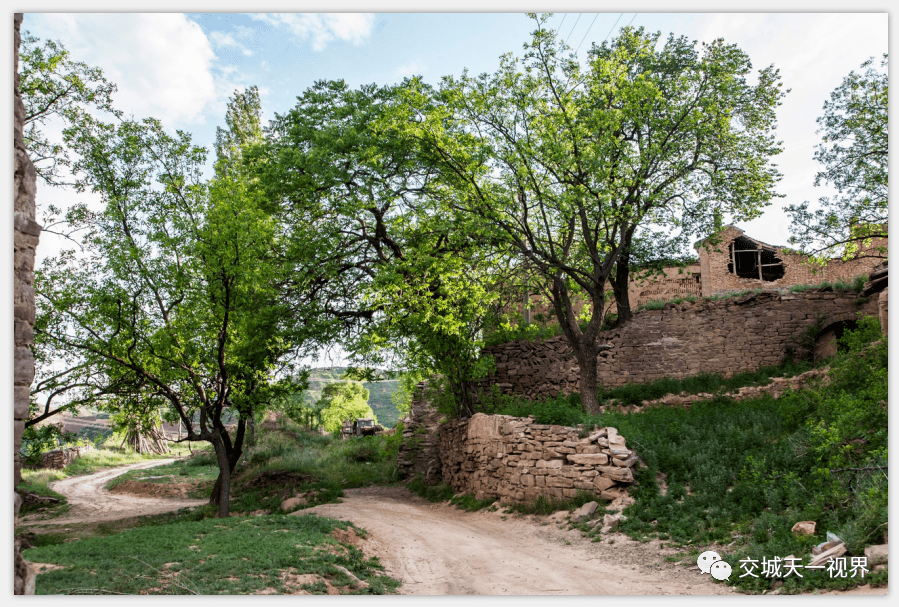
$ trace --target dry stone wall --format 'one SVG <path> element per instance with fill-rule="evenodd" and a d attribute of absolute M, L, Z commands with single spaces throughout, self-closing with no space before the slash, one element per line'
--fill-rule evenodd
<path fill-rule="evenodd" d="M 600 429 L 581 439 L 577 428 L 536 424 L 532 418 L 519 418 L 501 415 L 486 415 L 478 413 L 468 419 L 452 420 L 441 425 L 439 431 L 439 451 L 441 459 L 442 478 L 458 492 L 472 494 L 479 499 L 494 497 L 507 502 L 530 501 L 541 495 L 562 498 L 573 498 L 579 490 L 593 493 L 606 499 L 613 500 L 625 494 L 626 487 L 634 482 L 633 468 L 642 463 L 637 454 L 627 448 L 625 439 L 612 427 Z"/>
<path fill-rule="evenodd" d="M 706 371 L 728 375 L 754 370 L 763 365 L 777 365 L 792 350 L 798 352 L 797 341 L 811 325 L 820 322 L 826 327 L 835 323 L 857 320 L 859 314 L 879 316 L 878 297 L 861 298 L 857 292 L 819 289 L 797 293 L 761 292 L 735 298 L 666 304 L 662 309 L 641 311 L 622 326 L 600 334 L 599 341 L 613 346 L 611 350 L 601 353 L 597 363 L 598 382 L 606 386 L 651 381 L 665 376 L 684 377 Z M 495 357 L 496 371 L 485 382 L 486 386 L 497 384 L 504 393 L 513 393 L 535 399 L 578 391 L 579 368 L 563 335 L 540 342 L 517 341 L 485 348 L 483 354 Z"/>
<path fill-rule="evenodd" d="M 404 423 L 403 438 L 398 453 L 397 464 L 401 478 L 411 478 L 421 474 L 427 484 L 437 484 L 441 477 L 441 460 L 438 441 L 438 427 L 445 418 L 431 405 L 426 396 L 426 385 L 423 381 L 414 388 L 409 420 Z"/>

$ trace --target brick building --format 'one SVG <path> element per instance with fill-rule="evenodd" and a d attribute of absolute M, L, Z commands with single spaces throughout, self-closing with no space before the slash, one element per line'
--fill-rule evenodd
<path fill-rule="evenodd" d="M 850 260 L 832 259 L 822 268 L 809 264 L 809 257 L 784 247 L 771 245 L 747 236 L 743 230 L 731 225 L 725 227 L 717 244 L 707 246 L 705 240 L 695 243 L 698 260 L 683 266 L 664 267 L 660 272 L 646 273 L 637 268 L 632 269 L 629 285 L 630 308 L 635 309 L 652 301 L 665 301 L 692 296 L 708 297 L 727 293 L 759 289 L 777 289 L 839 281 L 850 282 L 858 276 L 868 274 L 885 259 L 874 253 L 877 247 L 887 246 L 887 239 L 875 239 L 867 249 L 874 255 Z M 540 293 L 531 294 L 529 312 L 519 303 L 519 309 L 528 321 L 538 318 L 538 314 L 551 323 L 555 322 L 553 310 Z M 575 308 L 578 312 L 583 304 L 576 301 Z M 606 305 L 614 304 L 610 297 Z"/>

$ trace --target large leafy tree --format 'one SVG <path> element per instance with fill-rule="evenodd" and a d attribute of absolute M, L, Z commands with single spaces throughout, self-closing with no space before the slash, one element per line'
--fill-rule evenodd
<path fill-rule="evenodd" d="M 272 379 L 312 342 L 303 341 L 312 323 L 296 319 L 302 305 L 296 267 L 280 259 L 282 227 L 235 165 L 236 150 L 220 155 L 215 178 L 207 184 L 201 174 L 206 151 L 190 144 L 190 136 L 180 131 L 170 136 L 157 120 L 127 121 L 112 125 L 86 118 L 66 131 L 67 142 L 80 158 L 74 165 L 81 189 L 93 191 L 103 199 L 103 212 L 74 214 L 73 221 L 83 228 L 82 251 L 66 253 L 48 261 L 35 278 L 42 320 L 37 329 L 45 347 L 77 357 L 78 367 L 110 407 L 156 408 L 162 405 L 179 416 L 187 431 L 184 440 L 211 442 L 215 450 L 220 474 L 211 496 L 221 518 L 228 515 L 231 475 L 242 451 L 247 422 L 254 410 L 296 388 Z M 71 373 L 70 384 L 81 380 L 78 372 Z M 289 284 L 295 289 L 286 296 L 282 289 Z M 236 418 L 236 429 L 227 425 Z"/>
<path fill-rule="evenodd" d="M 439 188 L 438 174 L 413 141 L 401 133 L 410 111 L 401 101 L 402 86 L 349 88 L 342 82 L 319 82 L 301 96 L 295 109 L 274 119 L 266 157 L 257 165 L 269 199 L 280 203 L 291 224 L 314 226 L 304 230 L 304 247 L 309 254 L 308 271 L 327 289 L 329 305 L 320 308 L 321 313 L 343 322 L 350 331 L 343 345 L 356 354 L 359 365 L 385 365 L 387 353 L 401 351 L 406 367 L 440 373 L 449 384 L 455 413 L 467 415 L 474 411 L 473 381 L 484 374 L 483 362 L 479 360 L 481 325 L 497 306 L 496 290 L 489 288 L 500 256 L 486 243 L 491 235 L 482 225 L 452 214 L 431 194 Z"/>
<path fill-rule="evenodd" d="M 67 172 L 73 161 L 64 142 L 46 133 L 47 125 L 55 120 L 59 123 L 55 126 L 66 127 L 78 123 L 83 117 L 92 113 L 107 113 L 118 116 L 122 114 L 112 106 L 112 95 L 116 90 L 115 84 L 108 82 L 100 69 L 72 59 L 69 51 L 58 41 L 47 40 L 42 43 L 39 39 L 26 32 L 22 35 L 20 54 L 21 77 L 20 92 L 25 109 L 24 140 L 38 177 L 48 185 L 60 186 L 69 184 Z"/>
<path fill-rule="evenodd" d="M 360 382 L 352 381 L 340 381 L 327 384 L 323 389 L 315 408 L 320 414 L 321 423 L 326 431 L 336 433 L 340 431 L 345 420 L 352 420 L 358 418 L 371 418 L 376 420 L 374 413 L 368 404 L 369 392 Z"/>
<path fill-rule="evenodd" d="M 887 257 L 886 247 L 871 247 L 873 237 L 888 237 L 888 57 L 885 53 L 878 69 L 873 66 L 873 58 L 862 64 L 863 73 L 850 72 L 823 105 L 824 114 L 817 119 L 822 139 L 814 156 L 825 168 L 816 175 L 815 185 L 830 184 L 837 190 L 837 195 L 820 198 L 816 209 L 808 201 L 795 205 L 788 205 L 786 209 L 792 216 L 792 242 L 817 257 L 819 262 L 838 254 L 845 258 L 862 256 Z"/>
<path fill-rule="evenodd" d="M 768 159 L 780 150 L 773 138 L 775 110 L 782 96 L 775 68 L 759 70 L 755 86 L 746 82 L 752 68 L 746 54 L 720 39 L 699 49 L 687 39 L 670 37 L 664 45 L 641 29 L 624 28 L 617 39 L 592 48 L 583 67 L 543 24 L 546 18 L 534 15 L 538 27 L 521 60 L 505 55 L 497 73 L 445 79 L 435 96 L 423 86 L 407 96 L 417 113 L 407 132 L 427 150 L 451 187 L 444 190 L 446 204 L 458 212 L 496 227 L 542 279 L 544 290 L 580 366 L 580 393 L 587 412 L 598 412 L 596 366 L 607 285 L 614 270 L 628 271 L 628 264 L 616 265 L 642 229 L 650 226 L 669 235 L 709 232 L 717 210 L 742 219 L 754 217 L 774 194 L 773 187 L 780 176 Z M 574 299 L 582 297 L 590 304 L 590 317 L 582 329 Z M 626 276 L 615 276 L 624 285 Z"/>

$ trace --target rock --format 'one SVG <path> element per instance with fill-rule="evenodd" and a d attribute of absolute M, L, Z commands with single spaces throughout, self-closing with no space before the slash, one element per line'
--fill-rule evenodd
<path fill-rule="evenodd" d="M 792 532 L 799 535 L 814 535 L 816 527 L 816 523 L 813 521 L 800 521 L 795 524 L 791 529 Z"/>
<path fill-rule="evenodd" d="M 307 502 L 304 496 L 297 495 L 289 499 L 284 500 L 281 504 L 281 510 L 286 511 L 292 510 L 296 508 L 301 505 L 305 505 Z"/>
<path fill-rule="evenodd" d="M 615 482 L 612 480 L 604 476 L 597 476 L 593 478 L 593 483 L 597 490 L 604 491 L 609 489 L 615 486 Z"/>
<path fill-rule="evenodd" d="M 600 453 L 594 454 L 569 454 L 565 457 L 572 463 L 584 465 L 608 465 L 609 459 L 607 455 Z"/>
<path fill-rule="evenodd" d="M 872 545 L 865 548 L 864 553 L 867 558 L 868 567 L 888 562 L 888 544 L 882 544 L 880 545 Z"/>
<path fill-rule="evenodd" d="M 847 552 L 845 544 L 841 543 L 836 546 L 814 557 L 808 566 L 812 566 L 825 565 L 829 560 L 837 558 L 841 556 Z"/>
<path fill-rule="evenodd" d="M 598 508 L 598 502 L 592 501 L 582 505 L 572 513 L 572 522 L 579 523 L 591 518 Z"/>
<path fill-rule="evenodd" d="M 616 497 L 606 508 L 607 510 L 620 511 L 635 503 L 635 499 L 626 494 L 624 494 Z"/>
<path fill-rule="evenodd" d="M 812 548 L 811 552 L 812 556 L 816 556 L 840 544 L 840 541 L 836 540 L 834 541 L 826 542 L 818 545 Z"/>
<path fill-rule="evenodd" d="M 608 514 L 604 515 L 603 520 L 603 528 L 616 529 L 619 525 L 620 521 L 622 517 L 618 512 L 614 514 Z"/>

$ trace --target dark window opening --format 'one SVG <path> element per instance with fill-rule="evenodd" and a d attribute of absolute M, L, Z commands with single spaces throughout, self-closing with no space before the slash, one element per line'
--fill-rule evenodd
<path fill-rule="evenodd" d="M 774 251 L 760 248 L 756 243 L 744 238 L 737 238 L 730 244 L 730 253 L 731 261 L 728 265 L 728 271 L 742 278 L 759 279 L 765 281 L 773 281 L 784 277 L 785 269 L 782 260 L 776 256 Z"/>

